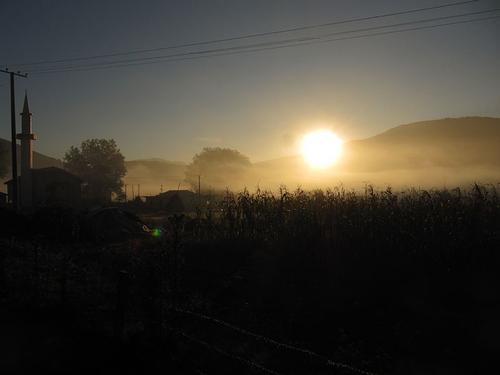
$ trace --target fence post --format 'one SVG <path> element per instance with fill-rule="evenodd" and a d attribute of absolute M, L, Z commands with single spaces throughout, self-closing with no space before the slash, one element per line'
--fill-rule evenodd
<path fill-rule="evenodd" d="M 5 295 L 6 293 L 7 288 L 6 283 L 6 254 L 7 250 L 4 247 L 0 248 L 0 296 Z"/>
<path fill-rule="evenodd" d="M 64 308 L 66 307 L 67 297 L 67 274 L 68 262 L 67 260 L 66 255 L 63 254 L 61 267 L 60 284 L 60 302 L 62 307 Z"/>
<path fill-rule="evenodd" d="M 40 297 L 40 290 L 39 263 L 39 247 L 37 243 L 33 244 L 32 242 L 32 245 L 34 253 L 34 257 L 33 272 L 32 276 L 33 280 L 33 286 L 34 298 L 33 298 L 35 305 L 38 305 Z"/>
<path fill-rule="evenodd" d="M 125 320 L 125 315 L 129 293 L 129 276 L 127 271 L 121 270 L 118 274 L 118 280 L 116 292 L 116 304 L 115 308 L 114 329 L 114 334 L 116 338 L 122 339 L 124 338 Z"/>

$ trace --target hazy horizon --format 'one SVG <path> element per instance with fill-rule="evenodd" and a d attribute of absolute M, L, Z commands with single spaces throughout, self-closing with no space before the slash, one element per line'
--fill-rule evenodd
<path fill-rule="evenodd" d="M 466 117 L 424 121 L 394 127 L 369 138 L 343 143 L 341 154 L 333 164 L 325 169 L 314 168 L 299 151 L 293 155 L 263 161 L 253 160 L 252 155 L 242 155 L 249 161 L 246 167 L 239 166 L 230 156 L 218 157 L 215 163 L 208 164 L 195 174 L 200 174 L 204 191 L 228 189 L 236 191 L 246 188 L 252 191 L 258 188 L 276 191 L 282 184 L 292 189 L 300 186 L 305 189 L 328 188 L 342 185 L 349 189 L 362 190 L 367 183 L 381 189 L 390 186 L 398 190 L 413 187 L 420 188 L 466 187 L 476 183 L 497 185 L 500 181 L 500 152 L 497 146 L 500 141 L 500 118 L 478 117 Z M 141 195 L 153 195 L 166 190 L 189 189 L 197 190 L 197 180 L 194 187 L 187 180 L 187 170 L 191 162 L 178 161 L 159 158 L 128 159 L 125 154 L 127 173 L 124 178 L 124 183 L 129 186 L 128 195 L 132 193 L 131 186 L 141 185 Z M 50 166 L 61 167 L 60 162 L 47 155 L 35 154 L 35 168 Z M 8 141 L 3 139 L 2 144 L 8 146 Z"/>

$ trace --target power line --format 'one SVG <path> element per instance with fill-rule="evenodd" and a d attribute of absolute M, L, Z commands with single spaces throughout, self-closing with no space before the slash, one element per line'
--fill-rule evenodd
<path fill-rule="evenodd" d="M 345 24 L 383 18 L 409 14 L 452 7 L 478 2 L 480 0 L 468 0 L 433 6 L 413 9 L 402 11 L 380 14 L 370 16 L 354 18 L 313 25 L 302 26 L 265 32 L 249 34 L 219 39 L 179 44 L 169 46 L 147 49 L 137 49 L 128 51 L 106 54 L 49 60 L 45 60 L 25 63 L 9 64 L 11 66 L 20 67 L 68 62 L 98 59 L 136 54 L 155 52 L 165 50 L 199 46 L 253 38 L 288 33 L 292 32 L 316 29 Z"/>
<path fill-rule="evenodd" d="M 406 26 L 414 24 L 424 23 L 444 20 L 448 19 L 479 15 L 484 14 L 500 11 L 500 8 L 496 8 L 492 9 L 474 12 L 470 12 L 459 14 L 453 15 L 443 16 L 412 21 L 403 22 L 389 25 L 385 25 L 377 26 L 361 29 L 356 30 L 355 32 L 360 32 L 370 31 L 387 28 Z M 351 33 L 355 31 L 340 31 L 326 34 L 322 36 L 331 36 L 349 33 Z"/>
<path fill-rule="evenodd" d="M 39 71 L 31 74 L 44 74 L 70 72 L 80 72 L 114 68 L 147 65 L 162 63 L 195 60 L 205 58 L 214 57 L 234 55 L 286 48 L 303 46 L 313 44 L 329 43 L 337 41 L 341 41 L 366 38 L 371 37 L 385 35 L 436 28 L 460 24 L 482 21 L 496 19 L 500 18 L 500 16 L 492 16 L 476 19 L 452 22 L 426 26 L 381 32 L 354 36 L 321 40 L 299 43 L 289 44 L 272 47 L 267 47 L 251 49 L 240 51 L 221 53 L 209 55 L 185 57 L 135 63 L 117 64 L 113 64 L 95 67 L 58 70 Z"/>
<path fill-rule="evenodd" d="M 474 12 L 461 13 L 463 14 L 436 17 L 387 25 L 376 26 L 352 30 L 340 31 L 316 36 L 296 38 L 252 44 L 220 48 L 186 52 L 168 55 L 147 57 L 121 60 L 88 64 L 84 64 L 73 66 L 46 68 L 28 71 L 31 73 L 48 71 L 53 69 L 58 70 L 73 69 L 90 67 L 105 66 L 116 64 L 120 64 L 161 60 L 180 57 L 220 53 L 256 48 L 278 46 L 284 44 L 310 42 L 331 36 L 349 34 L 405 26 L 422 23 L 439 21 L 456 18 L 485 14 L 500 11 L 500 8 Z"/>
<path fill-rule="evenodd" d="M 57 69 L 58 68 L 29 72 L 34 75 L 70 72 L 80 72 L 124 67 L 157 64 L 161 63 L 183 61 L 194 60 L 202 58 L 215 57 L 233 55 L 286 48 L 304 46 L 314 44 L 330 43 L 338 41 L 352 40 L 385 35 L 414 31 L 438 28 L 448 26 L 482 21 L 491 20 L 500 18 L 500 15 L 487 17 L 443 23 L 432 25 L 409 28 L 373 33 L 336 38 L 323 39 L 285 44 L 275 46 L 256 48 L 249 48 L 242 50 L 227 52 L 200 55 L 196 56 L 174 57 L 173 59 L 171 55 L 160 57 L 153 61 L 147 61 L 127 63 L 109 63 L 97 66 L 87 66 L 71 68 Z"/>

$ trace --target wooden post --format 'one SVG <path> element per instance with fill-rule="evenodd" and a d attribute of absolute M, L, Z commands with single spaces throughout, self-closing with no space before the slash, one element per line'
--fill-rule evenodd
<path fill-rule="evenodd" d="M 14 209 L 18 210 L 18 193 L 17 158 L 17 152 L 16 129 L 15 99 L 14 76 L 12 72 L 10 75 L 10 85 L 11 107 L 11 158 L 12 184 L 12 188 L 11 192 L 12 194 L 11 201 Z"/>
<path fill-rule="evenodd" d="M 65 254 L 63 257 L 61 263 L 60 285 L 60 302 L 62 307 L 64 308 L 66 307 L 67 299 L 67 275 L 68 261 Z"/>
<path fill-rule="evenodd" d="M 17 159 L 16 124 L 15 101 L 15 83 L 14 78 L 19 77 L 26 78 L 28 74 L 22 74 L 19 72 L 14 72 L 7 69 L 0 69 L 0 73 L 5 73 L 10 75 L 10 93 L 11 115 L 11 159 L 12 185 L 11 196 L 9 196 L 9 199 L 12 203 L 13 208 L 17 210 L 18 208 L 18 191 L 17 168 Z"/>
<path fill-rule="evenodd" d="M 40 294 L 40 290 L 39 263 L 39 248 L 38 244 L 32 244 L 34 252 L 34 257 L 33 272 L 32 277 L 33 277 L 34 299 L 35 305 L 38 305 L 39 301 Z"/>
<path fill-rule="evenodd" d="M 5 270 L 6 264 L 5 266 L 6 260 L 6 249 L 2 247 L 1 249 L 0 247 L 0 296 L 5 295 L 6 293 L 6 268 Z"/>
<path fill-rule="evenodd" d="M 129 275 L 125 270 L 121 270 L 118 275 L 118 280 L 116 292 L 116 305 L 115 309 L 114 330 L 114 334 L 116 338 L 123 339 L 125 331 L 125 314 L 128 300 L 129 292 Z"/>

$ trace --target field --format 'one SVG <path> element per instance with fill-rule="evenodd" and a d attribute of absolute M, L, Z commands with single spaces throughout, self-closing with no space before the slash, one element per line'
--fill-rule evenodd
<path fill-rule="evenodd" d="M 243 374 L 260 373 L 283 374 L 462 374 L 481 373 L 493 366 L 500 333 L 500 198 L 496 186 L 473 186 L 469 189 L 437 190 L 376 191 L 368 185 L 362 194 L 339 187 L 323 191 L 296 191 L 228 193 L 215 204 L 205 205 L 194 214 L 165 216 L 153 237 L 129 238 L 117 243 L 98 243 L 81 240 L 76 226 L 53 225 L 41 234 L 25 219 L 11 217 L 2 230 L 0 277 L 2 296 L 1 326 L 2 367 L 23 372 L 80 373 L 151 372 L 167 371 L 178 374 Z"/>

